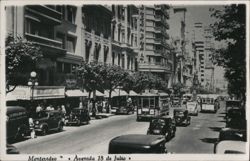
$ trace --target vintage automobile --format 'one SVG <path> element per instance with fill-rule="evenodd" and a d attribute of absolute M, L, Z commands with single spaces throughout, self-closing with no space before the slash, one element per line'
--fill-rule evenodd
<path fill-rule="evenodd" d="M 60 111 L 54 110 L 50 110 L 52 111 L 41 111 L 35 114 L 35 116 L 33 118 L 34 126 L 34 130 L 40 134 L 42 135 L 46 135 L 49 131 L 54 130 L 58 131 L 59 132 L 63 130 L 64 123 L 62 113 Z"/>
<path fill-rule="evenodd" d="M 164 135 L 167 141 L 171 139 L 171 138 L 175 136 L 176 129 L 175 122 L 171 117 L 154 117 L 150 122 L 150 124 L 147 133 L 149 135 Z"/>
<path fill-rule="evenodd" d="M 172 100 L 172 107 L 181 107 L 181 102 L 179 97 L 173 97 Z"/>
<path fill-rule="evenodd" d="M 133 105 L 127 106 L 126 104 L 125 106 L 121 106 L 116 108 L 116 110 L 115 114 L 133 114 L 134 113 L 134 109 Z"/>
<path fill-rule="evenodd" d="M 29 121 L 28 114 L 25 108 L 20 106 L 7 106 L 6 119 L 7 117 L 6 125 L 7 137 L 5 138 L 10 139 L 18 140 L 21 139 L 25 136 L 30 134 Z"/>
<path fill-rule="evenodd" d="M 127 134 L 129 135 L 124 135 L 116 137 L 111 140 L 109 144 L 109 148 L 108 153 L 111 154 L 131 154 L 150 153 L 165 153 L 167 152 L 165 146 L 166 141 L 164 136 L 158 135 L 152 135 L 134 134 Z"/>
<path fill-rule="evenodd" d="M 176 125 L 183 125 L 183 124 L 187 126 L 188 125 L 190 125 L 191 119 L 191 117 L 189 115 L 188 110 L 187 110 L 183 108 L 179 109 L 174 109 L 174 120 L 175 118 Z"/>
<path fill-rule="evenodd" d="M 218 142 L 225 140 L 233 140 L 246 141 L 247 136 L 246 133 L 246 129 L 239 129 L 227 128 L 223 128 L 222 130 L 221 128 L 219 135 Z"/>
<path fill-rule="evenodd" d="M 227 100 L 226 103 L 226 114 L 228 110 L 232 108 L 237 108 L 237 109 L 241 108 L 241 101 L 239 100 Z"/>
<path fill-rule="evenodd" d="M 83 124 L 83 123 L 85 124 L 89 124 L 90 118 L 90 116 L 88 110 L 85 108 L 76 108 L 72 109 L 72 110 L 70 114 L 65 116 L 65 125 L 75 125 L 79 126 Z"/>
<path fill-rule="evenodd" d="M 6 154 L 20 154 L 20 153 L 16 147 L 11 144 L 6 144 Z"/>
<path fill-rule="evenodd" d="M 247 143 L 243 141 L 227 140 L 223 141 L 222 141 L 214 145 L 214 153 L 217 154 L 245 154 L 246 152 L 246 147 Z"/>
<path fill-rule="evenodd" d="M 191 116 L 192 115 L 198 116 L 198 111 L 199 103 L 198 105 L 197 101 L 188 101 L 186 104 L 186 108 Z"/>

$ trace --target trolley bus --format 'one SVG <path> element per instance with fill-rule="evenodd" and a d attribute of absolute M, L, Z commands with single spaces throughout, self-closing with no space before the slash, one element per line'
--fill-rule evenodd
<path fill-rule="evenodd" d="M 168 94 L 164 93 L 144 93 L 139 96 L 139 98 L 137 112 L 137 121 L 139 121 L 143 119 L 151 119 L 152 117 L 159 116 L 164 116 L 169 114 L 169 99 Z"/>

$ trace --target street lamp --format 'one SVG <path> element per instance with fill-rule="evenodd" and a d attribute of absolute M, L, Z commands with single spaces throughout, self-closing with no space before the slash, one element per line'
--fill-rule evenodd
<path fill-rule="evenodd" d="M 31 88 L 31 101 L 33 101 L 34 90 L 34 86 L 38 86 L 37 77 L 36 78 L 37 74 L 35 71 L 33 71 L 30 73 L 30 77 L 28 82 L 28 86 L 32 87 Z"/>

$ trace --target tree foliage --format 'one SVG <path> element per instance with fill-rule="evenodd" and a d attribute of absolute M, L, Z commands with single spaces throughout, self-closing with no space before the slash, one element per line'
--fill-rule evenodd
<path fill-rule="evenodd" d="M 6 62 L 6 93 L 13 91 L 17 85 L 26 84 L 28 80 L 27 76 L 35 67 L 35 63 L 40 59 L 43 57 L 40 47 L 36 44 L 20 37 L 19 36 L 15 37 L 12 35 L 8 35 L 5 42 L 5 50 L 6 58 L 5 56 Z M 9 86 L 13 86 L 12 90 Z"/>
<path fill-rule="evenodd" d="M 234 94 L 239 97 L 245 99 L 246 85 L 246 26 L 246 6 L 242 4 L 237 5 L 233 5 L 225 6 L 223 10 L 219 10 L 211 9 L 212 14 L 210 15 L 218 20 L 210 27 L 212 27 L 214 36 L 217 41 L 222 41 L 226 44 L 215 52 L 214 57 L 213 55 L 215 64 L 221 66 L 225 68 L 225 77 L 228 81 L 229 85 L 228 86 L 229 94 Z"/>

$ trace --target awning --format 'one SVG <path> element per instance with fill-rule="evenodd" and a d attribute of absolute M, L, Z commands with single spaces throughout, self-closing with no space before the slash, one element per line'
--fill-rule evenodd
<path fill-rule="evenodd" d="M 33 99 L 35 100 L 48 99 L 65 98 L 65 87 L 63 86 L 35 86 L 33 90 L 33 96 L 31 87 L 27 86 L 17 86 L 13 91 L 7 94 L 6 99 L 7 101 L 22 100 L 29 100 Z"/>
<path fill-rule="evenodd" d="M 96 96 L 99 97 L 104 97 L 105 95 L 106 94 L 99 92 L 101 91 L 96 90 Z M 93 98 L 93 92 L 91 92 L 91 94 L 90 98 Z"/>
<path fill-rule="evenodd" d="M 114 95 L 112 95 L 112 97 L 119 96 L 128 96 L 128 93 L 125 91 L 121 89 L 115 89 L 114 91 Z"/>
<path fill-rule="evenodd" d="M 86 92 L 82 92 L 81 90 L 77 89 L 73 90 L 67 90 L 65 93 L 66 96 L 69 97 L 87 97 L 88 95 L 88 93 Z"/>
<path fill-rule="evenodd" d="M 65 87 L 63 86 L 36 86 L 34 89 L 33 99 L 36 100 L 46 99 L 50 99 L 65 98 Z"/>
<path fill-rule="evenodd" d="M 135 91 L 131 90 L 129 92 L 129 96 L 138 96 L 138 95 Z"/>
<path fill-rule="evenodd" d="M 121 89 L 115 89 L 115 90 L 111 92 L 111 97 L 124 96 L 128 96 L 129 94 L 125 91 Z M 109 90 L 105 90 L 104 93 L 105 97 L 109 97 Z"/>
<path fill-rule="evenodd" d="M 169 96 L 169 94 L 164 92 L 159 93 L 160 96 Z"/>

